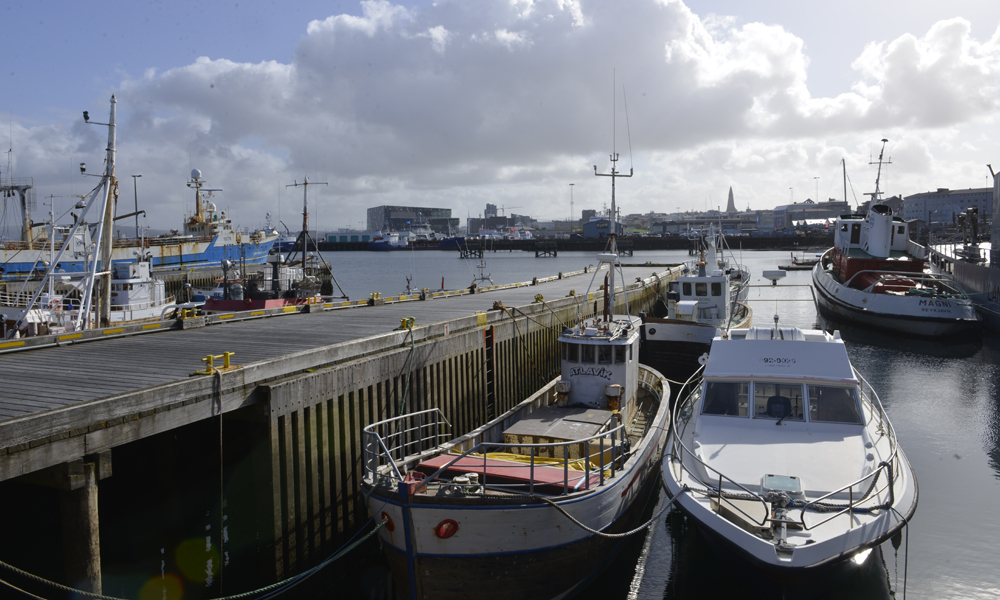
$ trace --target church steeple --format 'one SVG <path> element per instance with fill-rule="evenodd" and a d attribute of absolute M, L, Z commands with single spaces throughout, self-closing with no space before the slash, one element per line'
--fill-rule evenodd
<path fill-rule="evenodd" d="M 735 205 L 733 191 L 732 187 L 730 187 L 728 196 L 728 200 L 726 212 L 730 215 L 737 213 L 737 209 Z"/>

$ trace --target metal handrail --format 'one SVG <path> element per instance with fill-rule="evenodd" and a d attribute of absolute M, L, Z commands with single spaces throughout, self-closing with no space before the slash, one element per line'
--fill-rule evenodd
<path fill-rule="evenodd" d="M 759 521 L 731 502 L 725 501 L 734 509 L 741 513 L 750 521 L 763 526 L 770 520 L 767 502 L 762 496 L 748 489 L 744 486 L 710 466 L 703 461 L 681 441 L 681 433 L 677 429 L 678 421 L 683 420 L 685 430 L 690 419 L 679 419 L 685 407 L 693 407 L 694 399 L 700 396 L 700 386 L 697 386 L 688 394 L 683 402 L 679 402 L 675 405 L 671 425 L 673 432 L 673 444 L 672 453 L 676 458 L 678 455 L 677 451 L 680 447 L 679 465 L 682 470 L 687 473 L 696 481 L 710 490 L 714 486 L 704 481 L 692 470 L 684 465 L 683 457 L 685 452 L 689 454 L 691 458 L 701 464 L 706 470 L 716 473 L 719 477 L 719 483 L 717 490 L 720 507 L 724 498 L 722 491 L 723 479 L 746 493 L 762 504 L 765 516 L 763 520 Z M 694 383 L 705 366 L 701 366 L 685 384 Z"/>
<path fill-rule="evenodd" d="M 862 402 L 867 402 L 871 408 L 871 419 L 865 424 L 868 425 L 877 416 L 879 429 L 883 428 L 888 439 L 890 450 L 889 457 L 882 461 L 877 468 L 867 475 L 854 482 L 832 491 L 819 498 L 809 502 L 803 506 L 800 515 L 800 522 L 806 531 L 825 523 L 846 512 L 853 514 L 854 509 L 869 498 L 882 492 L 888 489 L 890 506 L 893 502 L 896 477 L 901 471 L 899 463 L 898 446 L 894 429 L 886 414 L 879 398 L 874 389 L 855 367 L 851 367 L 860 384 Z M 852 490 L 848 506 L 835 513 L 829 517 L 811 526 L 805 525 L 805 514 L 810 507 L 847 490 Z M 855 502 L 852 489 L 870 479 L 877 478 L 883 471 L 887 471 L 887 486 L 877 490 L 871 490 Z M 865 385 L 868 389 L 868 394 L 865 394 Z"/>
<path fill-rule="evenodd" d="M 536 467 L 535 459 L 540 449 L 551 449 L 553 457 L 558 454 L 557 448 L 563 448 L 561 464 L 537 465 L 548 467 L 563 467 L 563 495 L 578 490 L 581 484 L 585 485 L 584 489 L 590 490 L 590 477 L 596 470 L 600 475 L 600 485 L 604 483 L 606 470 L 610 469 L 612 478 L 615 472 L 615 457 L 605 464 L 605 448 L 616 449 L 619 435 L 623 438 L 626 425 L 620 424 L 612 429 L 595 435 L 566 442 L 523 444 L 499 442 L 481 442 L 462 452 L 429 476 L 423 479 L 424 485 L 433 481 L 464 458 L 482 453 L 484 465 L 490 451 L 500 451 L 514 449 L 529 449 L 531 474 L 528 484 L 534 494 L 534 471 Z M 365 427 L 364 461 L 365 479 L 371 482 L 377 481 L 380 469 L 383 465 L 393 469 L 390 478 L 401 482 L 405 476 L 399 466 L 409 461 L 402 451 L 408 446 L 442 438 L 441 433 L 406 441 L 407 434 L 440 425 L 442 421 L 450 426 L 440 409 L 434 408 L 377 422 Z M 433 413 L 441 419 L 396 431 L 384 437 L 378 433 L 377 429 L 402 421 L 410 420 Z M 583 457 L 569 459 L 569 447 L 584 444 Z M 569 477 L 569 466 L 580 463 L 586 465 L 579 472 L 579 477 Z M 523 483 L 513 484 L 492 484 L 492 487 L 523 487 Z M 591 452 L 594 440 L 597 440 L 598 453 Z M 480 485 L 486 485 L 485 468 Z M 595 469 L 592 465 L 596 455 L 599 464 Z M 643 385 L 655 389 L 652 384 L 643 381 Z M 610 438 L 610 446 L 605 446 L 606 438 Z"/>

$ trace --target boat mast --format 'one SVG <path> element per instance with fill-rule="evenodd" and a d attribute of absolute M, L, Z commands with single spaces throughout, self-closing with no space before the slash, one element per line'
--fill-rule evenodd
<path fill-rule="evenodd" d="M 846 167 L 846 159 L 842 157 L 842 162 L 843 184 L 845 204 L 847 204 L 848 200 L 847 195 L 847 190 Z"/>
<path fill-rule="evenodd" d="M 114 94 L 111 99 L 111 106 L 108 127 L 108 139 L 105 178 L 105 198 L 103 215 L 99 230 L 100 241 L 98 249 L 101 272 L 98 294 L 99 300 L 99 308 L 98 323 L 100 327 L 110 322 L 110 311 L 112 264 L 112 247 L 113 223 L 118 197 L 118 183 L 115 173 L 116 139 L 116 100 Z M 95 257 L 96 263 L 99 257 Z"/>
<path fill-rule="evenodd" d="M 610 155 L 612 165 L 610 173 L 598 173 L 596 164 L 594 167 L 595 176 L 604 176 L 611 177 L 612 186 L 611 203 L 611 213 L 609 217 L 609 224 L 611 228 L 609 234 L 609 255 L 605 261 L 609 262 L 610 270 L 608 289 L 609 301 L 605 308 L 605 318 L 609 323 L 613 318 L 614 307 L 615 273 L 615 266 L 617 262 L 616 235 L 617 231 L 616 214 L 615 178 L 620 177 L 632 177 L 634 170 L 630 168 L 629 174 L 625 175 L 618 172 L 616 166 L 619 154 L 617 152 Z M 605 262 L 603 257 L 601 262 Z"/>
<path fill-rule="evenodd" d="M 878 168 L 876 180 L 875 191 L 870 194 L 872 198 L 871 204 L 873 205 L 879 202 L 880 197 L 882 193 L 880 190 L 880 178 L 882 166 L 884 164 L 893 164 L 889 161 L 883 161 L 883 159 L 885 144 L 889 141 L 883 137 L 882 141 L 883 145 L 879 155 L 878 164 Z M 871 160 L 869 164 L 875 164 Z M 845 194 L 846 196 L 846 189 Z"/>

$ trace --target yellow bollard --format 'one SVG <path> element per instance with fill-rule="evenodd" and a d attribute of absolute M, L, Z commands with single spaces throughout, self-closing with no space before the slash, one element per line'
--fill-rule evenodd
<path fill-rule="evenodd" d="M 228 352 L 228 351 L 219 356 L 209 355 L 200 360 L 206 364 L 206 369 L 199 371 L 195 371 L 192 375 L 209 375 L 216 372 L 227 371 L 238 368 L 238 366 L 233 366 L 230 361 L 231 357 L 235 355 L 235 352 Z M 223 365 L 221 368 L 214 366 L 214 361 L 218 359 L 223 359 Z"/>

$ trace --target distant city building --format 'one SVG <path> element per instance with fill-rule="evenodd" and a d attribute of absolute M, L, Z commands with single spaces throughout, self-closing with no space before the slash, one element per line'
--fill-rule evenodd
<path fill-rule="evenodd" d="M 838 216 L 853 212 L 847 202 L 833 199 L 818 203 L 809 198 L 802 202 L 775 207 L 772 212 L 772 224 L 775 231 L 793 228 L 794 222 L 799 221 L 826 219 L 830 218 L 834 219 Z"/>
<path fill-rule="evenodd" d="M 605 238 L 609 235 L 611 229 L 609 220 L 604 218 L 587 221 L 583 225 L 583 237 L 596 239 Z M 616 223 L 617 235 L 622 235 L 624 231 L 624 225 L 621 223 Z"/>
<path fill-rule="evenodd" d="M 581 219 L 583 223 L 589 222 L 592 218 L 596 216 L 597 212 L 595 209 L 585 209 L 582 211 L 582 215 Z"/>
<path fill-rule="evenodd" d="M 497 217 L 498 210 L 495 204 L 487 203 L 485 212 L 483 216 L 486 218 Z"/>
<path fill-rule="evenodd" d="M 404 231 L 420 223 L 426 223 L 433 231 L 446 235 L 452 235 L 459 229 L 460 219 L 451 217 L 452 209 L 442 208 L 394 206 L 379 206 L 367 209 L 367 230 L 372 231 Z"/>
<path fill-rule="evenodd" d="M 734 196 L 732 187 L 729 187 L 728 200 L 726 212 L 728 215 L 733 216 L 738 212 L 735 205 Z"/>
<path fill-rule="evenodd" d="M 907 221 L 919 219 L 927 223 L 953 223 L 957 214 L 965 212 L 967 208 L 978 208 L 979 214 L 985 217 L 993 214 L 993 188 L 972 188 L 961 190 L 951 190 L 947 188 L 939 188 L 935 191 L 919 193 L 905 197 L 903 204 L 903 218 Z"/>

